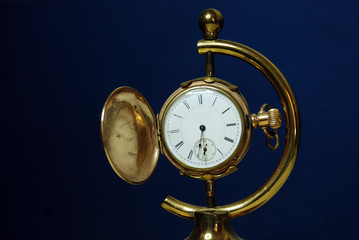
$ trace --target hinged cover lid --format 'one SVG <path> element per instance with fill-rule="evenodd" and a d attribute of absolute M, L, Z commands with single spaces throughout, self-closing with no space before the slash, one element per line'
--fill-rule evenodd
<path fill-rule="evenodd" d="M 159 154 L 159 150 L 157 138 L 157 132 L 155 116 L 151 108 L 145 98 L 135 89 L 128 87 L 120 87 L 112 92 L 105 103 L 102 113 L 101 122 L 101 133 L 103 146 L 110 164 L 116 173 L 123 179 L 129 183 L 134 184 L 139 184 L 143 183 L 149 179 L 157 165 Z"/>

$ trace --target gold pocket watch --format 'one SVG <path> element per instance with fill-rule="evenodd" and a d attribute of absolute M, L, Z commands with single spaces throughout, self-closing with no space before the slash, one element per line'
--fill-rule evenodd
<path fill-rule="evenodd" d="M 215 178 L 226 172 L 237 165 L 247 151 L 249 146 L 251 135 L 251 127 L 249 123 L 249 111 L 248 106 L 243 96 L 237 90 L 233 85 L 231 90 L 226 82 L 218 80 L 212 77 L 207 77 L 193 80 L 183 84 L 181 88 L 174 92 L 165 103 L 158 117 L 158 124 L 160 128 L 161 149 L 164 154 L 182 173 L 192 177 L 207 179 Z"/>
<path fill-rule="evenodd" d="M 294 95 L 287 81 L 277 68 L 266 58 L 254 50 L 241 44 L 225 40 L 217 40 L 218 34 L 223 26 L 223 18 L 220 12 L 214 9 L 208 9 L 200 14 L 199 23 L 205 40 L 200 40 L 197 45 L 199 53 L 206 55 L 206 73 L 204 77 L 185 82 L 169 97 L 156 117 L 145 98 L 136 90 L 130 87 L 120 87 L 111 93 L 104 106 L 101 119 L 101 132 L 103 145 L 108 159 L 115 172 L 123 179 L 132 184 L 141 184 L 150 178 L 156 166 L 160 151 L 182 174 L 193 178 L 206 180 L 207 206 L 196 206 L 182 202 L 170 196 L 163 201 L 162 207 L 176 215 L 197 221 L 192 234 L 186 239 L 240 239 L 231 227 L 230 219 L 244 215 L 258 208 L 271 198 L 281 188 L 291 171 L 298 152 L 300 133 L 299 113 Z M 286 121 L 286 137 L 283 155 L 272 177 L 258 190 L 246 198 L 226 206 L 216 206 L 214 180 L 232 173 L 237 169 L 236 165 L 242 160 L 250 145 L 253 129 L 260 128 L 265 134 L 268 147 L 275 151 L 279 145 L 277 130 L 282 125 L 282 118 L 279 110 L 264 104 L 257 114 L 251 114 L 245 99 L 239 92 L 237 86 L 214 77 L 214 54 L 225 54 L 244 60 L 262 72 L 274 86 L 281 100 Z"/>

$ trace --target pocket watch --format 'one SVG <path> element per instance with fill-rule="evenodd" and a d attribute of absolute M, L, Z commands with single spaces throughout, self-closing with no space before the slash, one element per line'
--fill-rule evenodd
<path fill-rule="evenodd" d="M 250 114 L 247 102 L 236 86 L 223 80 L 211 76 L 207 76 L 183 83 L 166 101 L 156 118 L 150 106 L 144 97 L 136 90 L 130 87 L 121 87 L 112 92 L 108 98 L 103 109 L 101 123 L 102 142 L 109 161 L 116 173 L 123 179 L 132 184 L 140 184 L 146 181 L 152 174 L 156 166 L 160 151 L 176 167 L 180 170 L 181 174 L 200 179 L 207 180 L 219 178 L 237 170 L 236 166 L 242 159 L 249 148 L 252 136 L 252 129 L 259 127 L 268 135 L 267 141 L 269 148 L 276 149 L 280 143 L 276 131 L 267 131 L 267 126 L 276 129 L 281 126 L 281 115 L 278 109 L 267 107 L 270 105 L 264 105 L 257 114 Z M 276 146 L 270 146 L 269 138 L 276 138 Z"/>
<path fill-rule="evenodd" d="M 252 129 L 259 127 L 266 133 L 268 146 L 275 150 L 278 146 L 279 140 L 275 130 L 281 126 L 281 115 L 279 110 L 265 105 L 258 114 L 250 114 L 247 102 L 235 85 L 214 77 L 214 52 L 205 50 L 206 59 L 205 70 L 205 77 L 199 78 L 185 82 L 169 97 L 156 117 L 146 99 L 136 90 L 130 87 L 121 87 L 112 92 L 108 98 L 103 109 L 101 121 L 101 128 L 102 140 L 105 151 L 111 165 L 119 176 L 126 181 L 133 184 L 140 184 L 146 181 L 152 174 L 156 166 L 160 151 L 184 175 L 205 180 L 212 180 L 226 175 L 236 170 L 236 165 L 242 160 L 250 145 L 252 134 Z M 205 40 L 212 42 L 217 38 L 219 31 L 223 25 L 223 17 L 217 13 L 214 24 L 212 18 L 207 19 L 203 13 L 199 21 Z M 269 139 L 276 138 L 276 145 L 271 147 Z M 272 131 L 267 131 L 267 127 L 271 127 Z"/>
<path fill-rule="evenodd" d="M 173 165 L 180 169 L 181 173 L 198 178 L 205 178 L 218 177 L 226 172 L 236 166 L 246 153 L 250 144 L 251 134 L 250 115 L 247 103 L 243 96 L 237 91 L 237 87 L 226 82 L 212 77 L 206 77 L 193 80 L 185 83 L 169 97 L 162 108 L 158 118 L 158 124 L 160 131 L 160 139 L 162 153 L 168 158 Z"/>
<path fill-rule="evenodd" d="M 231 219 L 244 215 L 260 207 L 277 193 L 288 177 L 294 165 L 298 152 L 300 137 L 300 126 L 298 106 L 292 90 L 285 78 L 272 62 L 256 51 L 239 43 L 217 39 L 219 31 L 223 28 L 223 18 L 220 12 L 214 9 L 207 9 L 200 14 L 199 23 L 204 39 L 197 42 L 198 53 L 206 56 L 205 77 L 199 78 L 182 83 L 179 89 L 175 90 L 165 102 L 159 114 L 155 115 L 146 99 L 137 90 L 126 86 L 118 88 L 112 92 L 106 101 L 101 116 L 101 133 L 103 146 L 108 159 L 115 172 L 123 179 L 132 184 L 142 184 L 150 178 L 156 167 L 160 152 L 184 175 L 206 181 L 207 207 L 188 204 L 169 196 L 162 202 L 162 207 L 178 216 L 196 220 L 195 228 L 188 240 L 203 239 L 203 233 L 207 232 L 208 236 L 221 236 L 207 239 L 239 239 L 229 225 Z M 222 206 L 215 206 L 214 180 L 227 175 L 237 170 L 237 165 L 244 157 L 251 143 L 253 129 L 259 128 L 264 132 L 269 149 L 276 150 L 280 144 L 277 129 L 283 124 L 280 110 L 272 107 L 268 104 L 263 104 L 258 113 L 250 113 L 247 102 L 235 85 L 215 77 L 214 72 L 214 54 L 223 54 L 243 60 L 262 72 L 274 87 L 281 101 L 286 122 L 286 136 L 281 159 L 275 171 L 265 184 L 249 196 L 237 202 Z M 217 229 L 222 229 L 221 234 Z"/>
<path fill-rule="evenodd" d="M 179 169 L 180 173 L 191 177 L 205 180 L 218 178 L 226 175 L 236 170 L 236 166 L 245 155 L 249 147 L 253 129 L 248 105 L 244 97 L 238 91 L 238 87 L 227 82 L 213 77 L 204 77 L 182 83 L 180 88 L 175 91 L 167 100 L 156 118 L 150 106 L 144 97 L 136 90 L 130 87 L 121 87 L 112 92 L 106 102 L 102 113 L 101 128 L 103 145 L 111 166 L 120 177 L 131 184 L 140 184 L 146 181 L 152 174 L 156 166 L 160 150 L 172 164 Z"/>

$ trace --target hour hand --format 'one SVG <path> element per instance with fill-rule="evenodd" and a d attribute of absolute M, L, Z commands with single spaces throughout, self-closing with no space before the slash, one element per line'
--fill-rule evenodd
<path fill-rule="evenodd" d="M 200 142 L 199 140 L 199 146 L 197 146 L 201 149 L 203 141 L 204 141 L 204 132 L 206 129 L 207 128 L 203 125 L 199 125 L 201 126 L 199 128 L 201 132 Z"/>

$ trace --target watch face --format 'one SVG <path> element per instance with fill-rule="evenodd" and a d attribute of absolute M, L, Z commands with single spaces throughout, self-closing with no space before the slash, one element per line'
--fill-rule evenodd
<path fill-rule="evenodd" d="M 167 149 L 173 158 L 182 166 L 198 169 L 204 169 L 213 168 L 223 163 L 227 160 L 233 158 L 240 143 L 243 136 L 244 120 L 244 116 L 243 112 L 233 100 L 221 91 L 208 87 L 195 87 L 181 93 L 169 104 L 167 109 L 164 113 L 162 127 L 162 136 Z"/>

